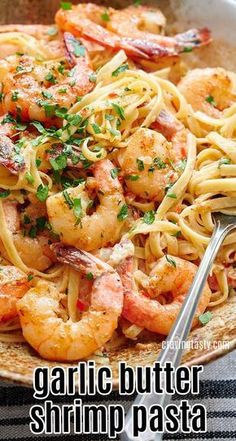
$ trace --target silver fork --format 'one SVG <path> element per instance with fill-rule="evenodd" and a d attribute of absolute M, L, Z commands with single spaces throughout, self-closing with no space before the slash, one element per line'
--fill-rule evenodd
<path fill-rule="evenodd" d="M 215 223 L 215 227 L 210 241 L 187 296 L 183 304 L 177 319 L 166 341 L 165 347 L 161 352 L 157 360 L 162 364 L 170 361 L 175 369 L 179 366 L 184 348 L 184 346 L 181 342 L 186 341 L 191 328 L 191 326 L 203 288 L 206 282 L 209 272 L 220 247 L 227 234 L 236 227 L 236 216 L 219 213 L 214 213 L 213 218 Z M 153 404 L 158 404 L 165 408 L 172 398 L 166 394 L 159 395 L 155 394 L 146 395 L 144 394 L 139 394 L 134 401 L 133 405 L 145 405 L 148 410 Z M 130 408 L 126 417 L 125 431 L 121 435 L 121 441 L 137 441 L 138 437 L 133 436 L 132 431 L 132 413 Z M 143 441 L 161 441 L 164 433 L 157 433 L 155 434 L 147 429 L 139 437 Z"/>

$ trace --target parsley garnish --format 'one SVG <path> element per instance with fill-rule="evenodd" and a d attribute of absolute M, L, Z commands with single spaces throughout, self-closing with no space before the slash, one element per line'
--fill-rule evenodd
<path fill-rule="evenodd" d="M 74 38 L 72 39 L 71 40 L 71 44 L 73 48 L 73 52 L 76 57 L 85 56 L 85 48 L 80 41 Z"/>
<path fill-rule="evenodd" d="M 112 103 L 112 106 L 118 115 L 122 120 L 125 120 L 125 117 L 124 108 L 115 103 Z"/>
<path fill-rule="evenodd" d="M 44 185 L 40 184 L 37 189 L 36 195 L 38 199 L 42 202 L 43 202 L 47 199 L 48 195 L 49 189 L 47 185 Z"/>
<path fill-rule="evenodd" d="M 223 165 L 227 165 L 231 163 L 231 160 L 228 158 L 221 158 L 219 161 L 218 168 L 219 168 Z"/>
<path fill-rule="evenodd" d="M 53 169 L 57 171 L 59 170 L 63 170 L 67 165 L 67 157 L 64 153 L 61 154 L 55 158 L 50 158 L 49 161 Z"/>
<path fill-rule="evenodd" d="M 82 213 L 82 208 L 81 199 L 79 198 L 75 198 L 73 201 L 73 210 L 74 214 L 77 219 L 76 225 L 77 224 L 81 221 Z"/>
<path fill-rule="evenodd" d="M 31 173 L 30 172 L 26 172 L 25 177 L 25 178 L 29 184 L 33 184 L 34 183 L 34 179 Z"/>
<path fill-rule="evenodd" d="M 157 169 L 165 169 L 167 167 L 166 163 L 161 160 L 161 158 L 157 157 L 155 158 L 154 158 L 153 162 Z"/>
<path fill-rule="evenodd" d="M 175 193 L 167 192 L 167 197 L 174 199 L 177 199 L 177 197 Z"/>
<path fill-rule="evenodd" d="M 95 83 L 96 83 L 97 77 L 95 73 L 91 73 L 89 76 L 89 81 Z"/>
<path fill-rule="evenodd" d="M 166 255 L 165 255 L 167 262 L 175 268 L 177 267 L 176 261 L 170 256 Z"/>
<path fill-rule="evenodd" d="M 50 82 L 51 84 L 55 84 L 57 81 L 55 76 L 50 72 L 45 76 L 45 80 Z"/>
<path fill-rule="evenodd" d="M 19 91 L 14 91 L 12 94 L 11 99 L 13 102 L 17 101 L 19 96 Z"/>
<path fill-rule="evenodd" d="M 124 72 L 129 69 L 129 67 L 127 63 L 125 64 L 124 64 L 120 66 L 115 70 L 112 73 L 112 75 L 113 77 L 117 77 L 120 73 Z"/>
<path fill-rule="evenodd" d="M 213 316 L 211 312 L 209 311 L 205 312 L 205 313 L 200 315 L 199 318 L 200 323 L 204 325 L 205 325 L 211 320 Z"/>
<path fill-rule="evenodd" d="M 134 174 L 129 175 L 125 176 L 126 181 L 127 180 L 136 181 L 139 179 L 139 176 Z"/>
<path fill-rule="evenodd" d="M 110 174 L 112 178 L 112 179 L 116 179 L 116 177 L 117 177 L 119 172 L 119 168 L 113 168 L 110 172 Z"/>
<path fill-rule="evenodd" d="M 10 194 L 10 190 L 6 189 L 8 190 L 0 189 L 0 198 L 5 198 L 9 196 Z"/>
<path fill-rule="evenodd" d="M 60 5 L 61 8 L 65 10 L 69 10 L 72 9 L 72 3 L 70 2 L 61 2 Z"/>
<path fill-rule="evenodd" d="M 66 203 L 69 207 L 71 209 L 72 209 L 74 205 L 73 201 L 70 196 L 68 192 L 66 191 L 68 190 L 64 190 L 62 193 Z"/>
<path fill-rule="evenodd" d="M 108 12 L 105 10 L 103 14 L 101 14 L 102 21 L 103 20 L 106 22 L 110 21 L 110 18 Z"/>
<path fill-rule="evenodd" d="M 144 169 L 144 162 L 141 160 L 137 158 L 136 163 L 137 161 L 138 169 L 139 171 L 143 171 Z"/>
<path fill-rule="evenodd" d="M 143 222 L 149 225 L 153 223 L 155 220 L 155 214 L 153 210 L 146 212 L 143 217 Z"/>
<path fill-rule="evenodd" d="M 128 217 L 128 206 L 125 204 L 123 204 L 117 216 L 117 219 L 121 221 L 122 221 Z"/>
<path fill-rule="evenodd" d="M 216 105 L 216 103 L 213 96 L 211 95 L 210 95 L 206 97 L 205 101 L 206 101 L 211 104 L 211 105 L 215 107 Z"/>
<path fill-rule="evenodd" d="M 33 274 L 29 274 L 27 278 L 28 281 L 32 281 L 33 277 L 34 278 Z"/>
<path fill-rule="evenodd" d="M 186 46 L 185 48 L 184 46 L 183 52 L 186 53 L 192 52 L 193 48 L 190 46 Z"/>
<path fill-rule="evenodd" d="M 42 96 L 45 98 L 49 98 L 48 99 L 52 98 L 53 95 L 48 91 L 47 90 L 43 90 L 42 92 Z"/>
<path fill-rule="evenodd" d="M 94 277 L 92 272 L 88 272 L 90 273 L 87 273 L 86 278 L 89 280 L 93 280 Z"/>
<path fill-rule="evenodd" d="M 101 133 L 101 130 L 99 126 L 95 123 L 91 125 L 93 126 L 92 127 L 95 134 L 97 134 Z"/>

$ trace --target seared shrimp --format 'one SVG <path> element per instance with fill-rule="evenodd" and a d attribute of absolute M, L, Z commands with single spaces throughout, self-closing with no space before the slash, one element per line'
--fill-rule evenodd
<path fill-rule="evenodd" d="M 50 196 L 47 200 L 47 210 L 50 222 L 55 232 L 59 234 L 62 242 L 84 250 L 89 251 L 117 242 L 121 236 L 121 231 L 124 224 L 123 217 L 119 215 L 122 207 L 126 207 L 121 185 L 117 178 L 113 179 L 112 176 L 113 165 L 109 160 L 105 159 L 98 162 L 93 166 L 94 178 L 95 179 L 94 186 L 100 203 L 96 209 L 90 215 L 91 205 L 91 200 L 86 189 L 85 184 L 80 184 L 78 187 L 70 188 L 63 192 Z"/>
<path fill-rule="evenodd" d="M 132 259 L 128 259 L 120 265 L 118 270 L 124 287 L 124 306 L 122 315 L 132 323 L 156 333 L 168 335 L 178 315 L 184 300 L 192 283 L 194 277 L 197 270 L 197 266 L 190 262 L 177 257 L 167 256 L 160 259 L 151 271 L 149 278 L 149 282 L 145 288 L 145 293 L 139 292 L 136 288 L 133 281 L 133 264 Z M 203 290 L 194 320 L 193 327 L 197 324 L 199 315 L 204 312 L 210 301 L 211 291 L 207 283 Z M 162 294 L 171 295 L 172 297 L 169 303 L 162 304 L 156 299 L 150 298 Z"/>
<path fill-rule="evenodd" d="M 49 243 L 49 236 L 45 233 L 41 232 L 35 237 L 30 237 L 23 234 L 21 223 L 20 215 L 18 211 L 17 203 L 9 200 L 4 202 L 3 206 L 7 227 L 11 232 L 15 247 L 25 265 L 39 271 L 43 271 L 50 267 L 55 261 L 54 255 L 50 249 Z M 36 219 L 32 219 L 36 209 L 36 207 L 28 206 L 25 212 L 27 222 L 24 226 L 24 231 L 28 226 L 28 233 L 33 224 Z M 2 243 L 0 241 L 0 251 L 4 258 L 9 258 Z M 44 212 L 41 206 L 40 214 L 36 218 L 43 220 L 44 218 Z"/>
<path fill-rule="evenodd" d="M 189 71 L 185 77 L 180 82 L 178 86 L 179 90 L 185 97 L 188 103 L 192 106 L 195 111 L 201 111 L 212 117 L 217 118 L 221 116 L 223 110 L 231 106 L 236 100 L 236 94 L 233 88 L 233 81 L 231 75 L 231 73 L 222 68 L 206 68 L 202 69 L 196 69 Z"/>
<path fill-rule="evenodd" d="M 25 169 L 25 165 L 23 157 L 20 162 L 15 160 L 17 156 L 14 143 L 12 141 L 9 137 L 5 135 L 0 133 L 0 165 L 2 165 L 6 168 L 13 174 L 17 174 L 21 171 Z"/>
<path fill-rule="evenodd" d="M 18 302 L 17 307 L 24 337 L 27 341 L 42 357 L 50 360 L 67 361 L 78 360 L 87 357 L 99 348 L 100 348 L 111 338 L 114 331 L 117 327 L 119 317 L 122 311 L 123 301 L 123 287 L 119 275 L 115 272 L 109 272 L 105 271 L 96 276 L 92 286 L 90 306 L 87 311 L 83 313 L 80 321 L 76 322 L 66 319 L 66 312 L 63 308 L 60 302 L 62 298 L 55 286 L 52 284 L 41 282 L 34 288 L 30 289 L 23 299 Z M 77 252 L 78 262 L 78 268 L 82 273 L 86 273 L 90 270 L 88 254 L 84 255 L 82 251 Z"/>
<path fill-rule="evenodd" d="M 89 3 L 85 4 L 73 5 L 70 10 L 64 10 L 60 9 L 57 13 L 55 19 L 58 27 L 64 31 L 68 31 L 77 36 L 81 36 L 85 38 L 96 42 L 103 46 L 112 48 L 114 50 L 124 49 L 128 55 L 132 57 L 147 58 L 153 57 L 157 58 L 164 57 L 172 57 L 183 51 L 185 47 L 192 48 L 204 44 L 208 44 L 210 40 L 210 32 L 206 29 L 200 30 L 194 29 L 178 35 L 174 37 L 165 37 L 155 34 L 154 32 L 159 33 L 165 24 L 165 20 L 160 11 L 142 7 L 135 8 L 131 7 L 121 10 L 115 10 L 110 8 L 108 11 L 109 20 L 105 21 L 102 18 L 105 10 L 101 7 Z M 148 32 L 142 31 L 143 26 Z"/>
<path fill-rule="evenodd" d="M 177 179 L 178 175 L 174 170 L 170 160 L 174 162 L 176 161 L 176 150 L 172 149 L 171 144 L 166 140 L 162 134 L 150 129 L 140 128 L 132 136 L 127 147 L 119 156 L 119 160 L 121 169 L 124 174 L 126 184 L 129 190 L 136 195 L 142 198 L 158 201 L 162 200 L 165 194 L 166 186 Z"/>
<path fill-rule="evenodd" d="M 55 122 L 55 108 L 60 107 L 69 109 L 76 101 L 77 97 L 84 95 L 92 90 L 94 83 L 89 79 L 92 72 L 89 66 L 89 60 L 85 49 L 81 42 L 68 33 L 64 33 L 64 37 L 67 59 L 67 63 L 52 61 L 43 63 L 30 56 L 25 55 L 21 56 L 12 56 L 0 61 L 0 80 L 3 85 L 3 99 L 1 105 L 2 113 L 9 112 L 15 116 L 21 115 L 21 119 L 25 121 L 32 120 L 36 120 L 44 122 Z"/>
<path fill-rule="evenodd" d="M 13 319 L 17 316 L 16 304 L 19 299 L 23 297 L 23 296 L 30 287 L 30 284 L 25 274 L 15 267 L 13 266 L 0 266 L 0 322 L 4 322 Z"/>

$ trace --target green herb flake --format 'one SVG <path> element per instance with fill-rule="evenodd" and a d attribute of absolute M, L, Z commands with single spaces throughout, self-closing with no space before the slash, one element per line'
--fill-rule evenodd
<path fill-rule="evenodd" d="M 99 126 L 95 123 L 93 123 L 92 126 L 93 130 L 95 134 L 100 134 L 101 132 L 101 130 Z"/>
<path fill-rule="evenodd" d="M 113 121 L 114 120 L 114 116 L 109 114 L 105 114 L 105 119 L 108 121 Z"/>
<path fill-rule="evenodd" d="M 46 78 L 44 79 L 52 84 L 56 84 L 57 81 L 56 78 L 52 73 L 53 72 L 49 72 L 45 77 Z"/>
<path fill-rule="evenodd" d="M 134 174 L 129 175 L 125 176 L 125 179 L 128 180 L 133 181 L 137 181 L 139 178 L 139 176 Z"/>
<path fill-rule="evenodd" d="M 97 77 L 95 73 L 91 73 L 89 76 L 89 81 L 93 83 L 96 83 L 97 79 Z"/>
<path fill-rule="evenodd" d="M 69 207 L 71 210 L 74 206 L 74 203 L 69 194 L 67 191 L 68 190 L 64 190 L 62 193 L 66 203 Z"/>
<path fill-rule="evenodd" d="M 121 119 L 121 120 L 125 120 L 125 115 L 124 108 L 115 103 L 112 103 L 112 106 L 113 108 Z"/>
<path fill-rule="evenodd" d="M 121 221 L 125 220 L 128 216 L 128 206 L 125 204 L 123 204 L 117 216 L 117 218 L 120 222 Z"/>
<path fill-rule="evenodd" d="M 42 92 L 42 96 L 45 98 L 50 99 L 54 96 L 48 91 L 46 90 L 43 90 Z"/>
<path fill-rule="evenodd" d="M 93 280 L 94 277 L 92 272 L 90 272 L 86 274 L 87 281 L 88 280 Z"/>
<path fill-rule="evenodd" d="M 184 46 L 183 52 L 186 53 L 192 52 L 193 48 L 190 46 L 186 46 L 185 48 Z"/>
<path fill-rule="evenodd" d="M 29 274 L 27 278 L 28 281 L 32 281 L 34 277 L 33 274 Z"/>
<path fill-rule="evenodd" d="M 33 184 L 34 182 L 34 178 L 30 172 L 26 172 L 25 177 L 25 178 L 29 184 Z"/>
<path fill-rule="evenodd" d="M 12 93 L 11 99 L 14 103 L 15 102 L 18 100 L 19 96 L 19 91 L 15 91 Z"/>
<path fill-rule="evenodd" d="M 175 268 L 177 267 L 176 261 L 170 256 L 166 255 L 165 255 L 167 262 Z"/>
<path fill-rule="evenodd" d="M 205 313 L 200 315 L 199 318 L 199 320 L 202 325 L 206 325 L 212 318 L 213 316 L 211 312 L 209 311 L 205 312 Z"/>
<path fill-rule="evenodd" d="M 112 178 L 112 179 L 116 179 L 116 177 L 117 177 L 119 172 L 119 168 L 113 168 L 110 172 L 110 174 Z"/>
<path fill-rule="evenodd" d="M 75 216 L 77 220 L 76 224 L 80 222 L 83 214 L 82 209 L 81 199 L 79 198 L 75 198 L 73 201 L 73 211 Z"/>
<path fill-rule="evenodd" d="M 174 199 L 177 199 L 177 197 L 175 193 L 167 192 L 167 197 Z"/>
<path fill-rule="evenodd" d="M 30 229 L 28 234 L 31 239 L 32 237 L 32 239 L 36 237 L 37 235 L 37 230 L 36 226 L 32 226 Z"/>
<path fill-rule="evenodd" d="M 107 10 L 105 10 L 104 13 L 101 14 L 101 16 L 102 20 L 106 22 L 110 21 L 110 17 Z"/>
<path fill-rule="evenodd" d="M 67 165 L 67 157 L 64 153 L 61 154 L 55 158 L 50 158 L 49 161 L 53 169 L 56 171 L 65 169 Z"/>
<path fill-rule="evenodd" d="M 7 198 L 10 194 L 10 190 L 6 189 L 7 190 L 1 189 L 0 190 L 0 198 Z"/>
<path fill-rule="evenodd" d="M 72 8 L 72 3 L 70 2 L 62 2 L 61 1 L 60 6 L 63 10 L 71 10 Z"/>
<path fill-rule="evenodd" d="M 154 158 L 153 162 L 155 167 L 158 169 L 165 169 L 167 166 L 167 164 L 158 157 L 157 157 L 155 158 Z"/>
<path fill-rule="evenodd" d="M 218 165 L 218 169 L 223 165 L 227 165 L 231 164 L 231 160 L 228 158 L 221 158 L 219 161 Z"/>
<path fill-rule="evenodd" d="M 137 162 L 138 169 L 139 171 L 143 171 L 144 169 L 144 162 L 141 160 L 137 158 L 136 162 Z"/>
<path fill-rule="evenodd" d="M 205 101 L 209 103 L 210 104 L 215 107 L 216 105 L 216 103 L 213 96 L 211 95 L 210 95 L 206 97 Z"/>
<path fill-rule="evenodd" d="M 115 77 L 116 77 L 121 73 L 126 72 L 124 71 L 129 70 L 129 67 L 127 63 L 123 64 L 117 68 L 117 69 L 112 72 L 112 76 Z"/>
<path fill-rule="evenodd" d="M 153 210 L 146 212 L 143 217 L 143 222 L 149 225 L 151 225 L 155 220 L 155 214 Z"/>
<path fill-rule="evenodd" d="M 44 185 L 40 184 L 37 189 L 36 195 L 38 199 L 42 202 L 46 201 L 46 200 L 48 196 L 49 188 L 47 185 Z"/>
<path fill-rule="evenodd" d="M 29 216 L 25 214 L 24 213 L 23 222 L 25 225 L 29 225 L 31 222 L 31 220 Z"/>
<path fill-rule="evenodd" d="M 38 157 L 35 162 L 37 168 L 39 168 L 42 162 L 42 159 L 41 161 Z"/>
<path fill-rule="evenodd" d="M 42 217 L 38 217 L 36 220 L 36 226 L 38 230 L 43 231 L 45 227 L 47 222 L 47 218 L 44 216 L 40 216 Z"/>

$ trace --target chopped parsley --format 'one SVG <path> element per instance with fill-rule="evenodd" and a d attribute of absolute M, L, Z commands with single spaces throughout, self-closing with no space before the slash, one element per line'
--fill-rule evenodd
<path fill-rule="evenodd" d="M 47 90 L 43 90 L 42 92 L 42 96 L 45 98 L 51 99 L 53 95 L 48 91 Z"/>
<path fill-rule="evenodd" d="M 99 124 L 98 126 L 95 122 L 94 124 L 93 122 L 92 127 L 95 134 L 100 134 L 101 132 L 101 128 L 100 130 Z"/>
<path fill-rule="evenodd" d="M 127 63 L 126 63 L 124 64 L 123 64 L 117 68 L 117 69 L 112 72 L 112 76 L 115 77 L 117 77 L 119 74 L 124 72 L 129 69 L 129 67 Z"/>
<path fill-rule="evenodd" d="M 155 220 L 155 214 L 153 210 L 146 212 L 143 217 L 143 222 L 149 225 L 151 225 Z"/>
<path fill-rule="evenodd" d="M 125 117 L 124 108 L 115 103 L 112 103 L 112 106 L 113 108 L 121 119 L 121 120 L 125 120 Z"/>
<path fill-rule="evenodd" d="M 14 91 L 12 94 L 11 99 L 13 102 L 17 101 L 19 97 L 19 91 Z"/>
<path fill-rule="evenodd" d="M 185 48 L 184 46 L 183 52 L 186 53 L 192 52 L 193 48 L 190 46 L 186 46 Z"/>
<path fill-rule="evenodd" d="M 216 103 L 213 96 L 211 95 L 210 95 L 206 97 L 205 101 L 209 103 L 210 104 L 215 107 L 216 105 Z"/>
<path fill-rule="evenodd" d="M 114 116 L 109 114 L 105 114 L 105 119 L 109 121 L 113 121 L 114 120 Z"/>
<path fill-rule="evenodd" d="M 221 158 L 219 161 L 218 168 L 219 168 L 223 165 L 227 165 L 231 163 L 231 160 L 228 158 Z"/>
<path fill-rule="evenodd" d="M 85 56 L 85 48 L 80 41 L 75 38 L 74 38 L 70 40 L 73 50 L 73 52 L 76 57 Z"/>
<path fill-rule="evenodd" d="M 48 195 L 49 189 L 48 185 L 44 185 L 40 184 L 37 189 L 36 195 L 38 199 L 42 202 L 43 202 L 47 199 Z"/>
<path fill-rule="evenodd" d="M 28 234 L 31 239 L 32 237 L 32 239 L 36 237 L 37 235 L 37 230 L 36 226 L 31 226 L 31 227 Z"/>
<path fill-rule="evenodd" d="M 44 79 L 52 84 L 56 84 L 57 81 L 56 78 L 52 73 L 53 72 L 49 72 L 45 77 L 46 78 Z"/>
<path fill-rule="evenodd" d="M 119 168 L 113 168 L 110 172 L 110 174 L 112 178 L 112 179 L 116 179 L 116 177 L 117 177 L 119 172 Z"/>
<path fill-rule="evenodd" d="M 38 121 L 34 121 L 30 123 L 32 124 L 30 125 L 33 125 L 41 134 L 45 134 L 46 131 L 43 125 Z"/>
<path fill-rule="evenodd" d="M 26 172 L 25 177 L 25 178 L 29 184 L 33 184 L 34 182 L 34 178 L 30 172 Z"/>
<path fill-rule="evenodd" d="M 96 83 L 97 79 L 97 77 L 95 73 L 91 73 L 89 76 L 89 81 L 95 83 Z"/>
<path fill-rule="evenodd" d="M 167 192 L 167 197 L 174 199 L 177 199 L 177 197 L 175 193 Z"/>
<path fill-rule="evenodd" d="M 102 15 L 101 13 L 101 16 L 102 20 L 106 22 L 110 21 L 110 17 L 107 10 L 106 9 Z"/>
<path fill-rule="evenodd" d="M 76 218 L 77 219 L 76 224 L 80 223 L 82 217 L 83 211 L 82 213 L 82 208 L 81 199 L 79 198 L 75 198 L 73 201 L 73 211 Z"/>
<path fill-rule="evenodd" d="M 27 278 L 28 281 L 32 281 L 34 277 L 33 274 L 29 274 Z"/>
<path fill-rule="evenodd" d="M 62 2 L 61 1 L 60 6 L 63 10 L 68 10 L 72 9 L 72 3 L 70 2 Z"/>
<path fill-rule="evenodd" d="M 61 154 L 55 158 L 50 158 L 49 161 L 53 169 L 57 171 L 59 170 L 63 170 L 67 165 L 67 157 L 65 153 L 63 153 Z"/>
<path fill-rule="evenodd" d="M 143 171 L 144 169 L 144 162 L 141 160 L 137 158 L 136 162 L 137 162 L 138 169 L 139 171 Z"/>
<path fill-rule="evenodd" d="M 157 157 L 155 158 L 154 158 L 153 162 L 154 166 L 158 169 L 165 169 L 167 167 L 166 163 L 161 160 L 161 158 Z"/>
<path fill-rule="evenodd" d="M 64 190 L 62 193 L 66 203 L 69 207 L 71 209 L 73 208 L 74 204 L 74 203 L 69 194 L 67 191 L 68 190 Z"/>
<path fill-rule="evenodd" d="M 139 179 L 139 176 L 134 174 L 129 175 L 125 176 L 126 181 L 127 180 L 136 181 Z"/>
<path fill-rule="evenodd" d="M 199 318 L 199 320 L 202 325 L 206 325 L 212 318 L 213 316 L 211 312 L 209 311 L 205 312 L 205 313 L 200 315 Z"/>
<path fill-rule="evenodd" d="M 93 280 L 94 277 L 92 272 L 88 272 L 90 273 L 87 273 L 86 278 L 89 280 Z"/>
<path fill-rule="evenodd" d="M 123 204 L 117 216 L 117 218 L 120 222 L 121 221 L 125 220 L 128 216 L 128 206 L 125 204 Z"/>
<path fill-rule="evenodd" d="M 175 268 L 177 267 L 176 261 L 170 256 L 166 255 L 165 255 L 167 262 Z"/>
<path fill-rule="evenodd" d="M 3 190 L 5 189 L 0 189 L 0 198 L 6 198 L 10 195 L 10 191 L 9 189 Z"/>

